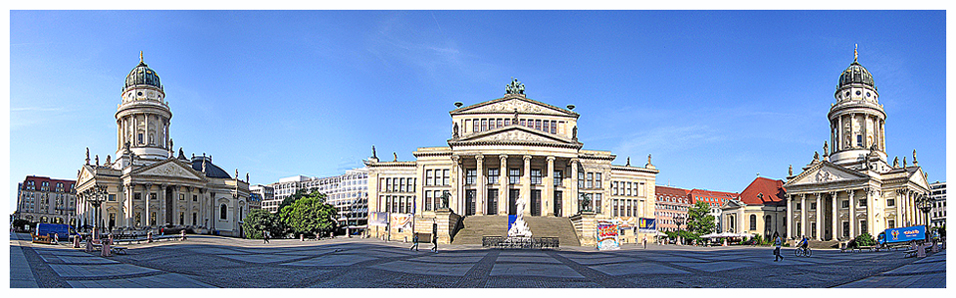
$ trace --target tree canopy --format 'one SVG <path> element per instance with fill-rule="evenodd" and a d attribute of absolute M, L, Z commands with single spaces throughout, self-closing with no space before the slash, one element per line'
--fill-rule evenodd
<path fill-rule="evenodd" d="M 715 218 L 710 214 L 710 206 L 706 203 L 698 200 L 688 211 L 688 216 L 687 229 L 697 236 L 708 234 L 713 232 L 715 228 Z"/>
<path fill-rule="evenodd" d="M 281 208 L 279 214 L 282 222 L 296 234 L 317 235 L 329 233 L 335 230 L 337 223 L 337 210 L 334 206 L 325 203 L 326 195 L 316 191 L 312 192 L 297 199 L 290 204 Z"/>
<path fill-rule="evenodd" d="M 278 220 L 278 216 L 266 210 L 261 209 L 257 209 L 251 211 L 246 217 L 243 223 L 243 228 L 246 238 L 257 239 L 263 239 L 263 231 L 268 230 L 273 236 L 282 234 L 286 228 L 284 226 L 280 220 Z"/>

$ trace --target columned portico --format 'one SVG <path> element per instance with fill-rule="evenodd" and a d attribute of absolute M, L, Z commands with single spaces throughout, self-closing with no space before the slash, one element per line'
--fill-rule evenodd
<path fill-rule="evenodd" d="M 521 189 L 520 199 L 523 199 L 526 206 L 523 211 L 523 216 L 531 216 L 532 212 L 532 207 L 534 203 L 532 198 L 531 189 L 530 170 L 531 172 L 531 161 L 532 157 L 529 155 L 524 155 L 522 159 L 523 159 L 523 166 L 522 177 L 520 181 L 521 185 L 520 189 Z"/>
<path fill-rule="evenodd" d="M 509 180 L 508 155 L 502 155 L 499 157 L 501 166 L 499 173 L 499 181 L 500 183 L 498 201 L 498 214 L 503 215 L 507 215 L 509 206 Z"/>
<path fill-rule="evenodd" d="M 815 222 L 816 228 L 816 233 L 814 233 L 814 240 L 822 240 L 823 238 L 822 233 L 823 235 L 823 224 L 822 226 L 823 220 L 822 214 L 823 205 L 821 201 L 821 194 L 816 192 L 816 209 L 815 207 L 816 212 L 815 216 L 816 216 Z"/>
<path fill-rule="evenodd" d="M 553 212 L 555 204 L 554 193 L 555 189 L 554 182 L 554 166 L 555 156 L 547 156 L 547 171 L 543 180 L 545 190 L 542 199 L 543 202 L 549 202 L 549 204 L 545 204 L 543 207 L 542 214 L 546 216 L 554 216 L 554 212 Z"/>
<path fill-rule="evenodd" d="M 484 174 L 486 170 L 483 165 L 484 157 L 481 153 L 475 156 L 477 165 L 476 168 L 476 180 L 475 184 L 476 188 L 476 215 L 484 215 L 485 213 L 487 201 L 487 196 L 484 194 L 487 188 L 487 184 L 484 178 Z"/>

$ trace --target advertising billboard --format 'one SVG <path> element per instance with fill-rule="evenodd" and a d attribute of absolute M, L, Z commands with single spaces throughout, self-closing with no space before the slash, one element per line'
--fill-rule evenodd
<path fill-rule="evenodd" d="M 368 215 L 368 225 L 371 226 L 386 226 L 388 222 L 387 213 L 385 212 L 369 212 Z"/>
<path fill-rule="evenodd" d="M 656 219 L 650 218 L 640 218 L 638 222 L 638 231 L 642 233 L 655 233 L 656 231 Z"/>
<path fill-rule="evenodd" d="M 604 221 L 602 220 L 597 222 L 597 248 L 600 250 L 615 250 L 620 248 L 619 241 L 619 235 L 618 226 L 612 221 Z"/>

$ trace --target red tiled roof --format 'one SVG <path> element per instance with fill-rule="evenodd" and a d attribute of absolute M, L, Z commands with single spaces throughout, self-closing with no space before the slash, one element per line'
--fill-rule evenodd
<path fill-rule="evenodd" d="M 727 192 L 715 191 L 696 189 L 690 191 L 690 195 L 692 199 L 692 203 L 696 204 L 699 198 L 703 201 L 710 203 L 715 203 L 718 205 L 724 204 L 724 199 L 728 200 L 737 198 L 739 194 Z M 717 200 L 717 202 L 708 201 L 707 199 Z"/>
<path fill-rule="evenodd" d="M 68 192 L 72 191 L 76 180 L 56 179 L 52 179 L 48 177 L 39 176 L 35 176 L 31 175 L 26 177 L 21 187 L 25 190 L 27 189 L 28 181 L 33 181 L 36 189 L 40 190 L 42 186 L 42 182 L 49 182 L 49 191 L 56 191 L 56 183 L 63 183 L 63 192 Z"/>
<path fill-rule="evenodd" d="M 757 177 L 740 195 L 740 200 L 749 205 L 765 205 L 769 204 L 774 205 L 783 201 L 787 190 L 783 186 L 784 182 L 780 180 L 774 180 L 761 177 Z"/>
<path fill-rule="evenodd" d="M 665 186 L 659 186 L 655 185 L 655 196 L 668 195 L 676 197 L 686 197 L 689 192 L 688 190 L 684 189 Z"/>

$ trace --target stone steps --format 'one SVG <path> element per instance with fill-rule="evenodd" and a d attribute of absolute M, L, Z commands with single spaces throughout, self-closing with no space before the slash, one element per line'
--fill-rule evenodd
<path fill-rule="evenodd" d="M 457 245 L 474 244 L 482 244 L 482 238 L 485 236 L 507 236 L 508 216 L 494 215 L 492 216 L 469 216 L 464 218 L 463 223 L 463 227 L 456 235 L 452 243 Z M 561 246 L 580 246 L 577 236 L 569 219 L 562 217 L 538 217 L 530 216 L 524 218 L 532 232 L 534 237 L 558 237 Z"/>

